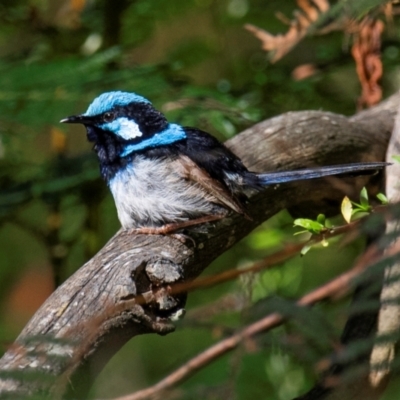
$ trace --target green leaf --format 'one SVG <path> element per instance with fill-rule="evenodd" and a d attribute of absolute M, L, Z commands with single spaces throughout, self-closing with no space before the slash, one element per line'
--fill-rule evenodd
<path fill-rule="evenodd" d="M 355 208 L 357 209 L 353 209 L 352 212 L 352 216 L 353 216 L 359 213 L 364 213 L 365 215 L 366 211 L 364 209 L 360 208 Z"/>
<path fill-rule="evenodd" d="M 378 193 L 376 196 L 381 202 L 384 205 L 388 204 L 388 200 L 386 196 L 382 193 Z"/>
<path fill-rule="evenodd" d="M 369 209 L 369 202 L 368 195 L 367 191 L 365 187 L 364 186 L 360 193 L 360 202 L 362 207 L 366 209 Z"/>
<path fill-rule="evenodd" d="M 320 233 L 323 228 L 324 230 L 324 226 L 320 223 L 309 219 L 305 219 L 301 218 L 300 219 L 296 219 L 294 222 L 294 226 L 299 226 L 306 229 L 308 231 L 312 233 Z"/>
<path fill-rule="evenodd" d="M 310 250 L 312 246 L 310 245 L 305 245 L 302 249 L 300 253 L 301 255 L 302 256 L 303 256 Z"/>
<path fill-rule="evenodd" d="M 400 155 L 394 155 L 393 154 L 392 159 L 398 163 L 400 163 Z"/>
<path fill-rule="evenodd" d="M 308 233 L 309 235 L 309 231 L 307 230 L 303 230 L 301 231 L 296 232 L 292 235 L 294 236 L 303 234 Z"/>
<path fill-rule="evenodd" d="M 321 225 L 325 226 L 326 218 L 324 214 L 319 214 L 317 217 L 317 223 L 318 221 Z"/>
<path fill-rule="evenodd" d="M 341 207 L 341 212 L 346 222 L 349 223 L 351 222 L 351 218 L 353 210 L 353 206 L 351 201 L 350 200 L 347 196 L 345 196 L 342 202 Z"/>

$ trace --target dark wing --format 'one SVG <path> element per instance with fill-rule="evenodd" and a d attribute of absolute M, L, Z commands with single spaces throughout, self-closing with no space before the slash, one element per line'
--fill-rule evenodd
<path fill-rule="evenodd" d="M 208 173 L 210 177 L 221 182 L 233 193 L 239 197 L 245 197 L 243 193 L 243 186 L 247 186 L 257 188 L 259 187 L 259 181 L 256 174 L 249 172 L 240 159 L 232 152 L 215 138 L 206 132 L 193 128 L 184 127 L 185 131 L 187 135 L 187 139 L 181 142 L 175 143 L 179 148 L 179 153 L 187 156 Z M 241 184 L 238 183 L 238 180 L 227 177 L 235 175 L 240 178 Z"/>
<path fill-rule="evenodd" d="M 204 191 L 212 195 L 215 199 L 217 203 L 238 213 L 246 214 L 243 206 L 227 188 L 224 184 L 213 178 L 206 172 L 206 170 L 200 167 L 192 160 L 188 156 L 182 155 L 175 160 L 175 169 L 183 178 L 191 181 L 201 186 Z"/>

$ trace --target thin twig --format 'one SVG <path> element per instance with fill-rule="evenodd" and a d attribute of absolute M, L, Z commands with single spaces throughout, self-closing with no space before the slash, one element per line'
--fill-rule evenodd
<path fill-rule="evenodd" d="M 308 242 L 294 243 L 288 244 L 281 250 L 270 255 L 246 268 L 236 269 L 232 269 L 215 275 L 197 279 L 193 281 L 178 283 L 171 286 L 169 294 L 173 295 L 189 292 L 202 288 L 210 287 L 219 284 L 233 280 L 244 274 L 251 273 L 255 273 L 274 266 L 283 262 L 296 255 L 306 246 L 311 246 L 317 244 L 323 240 L 338 236 L 355 230 L 360 224 L 363 218 L 341 226 L 331 228 L 320 234 L 315 234 Z"/>

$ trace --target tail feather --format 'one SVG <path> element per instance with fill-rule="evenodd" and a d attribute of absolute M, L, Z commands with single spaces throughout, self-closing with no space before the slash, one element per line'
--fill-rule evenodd
<path fill-rule="evenodd" d="M 391 164 L 384 162 L 368 162 L 364 163 L 345 164 L 321 167 L 306 169 L 291 171 L 287 171 L 267 173 L 257 174 L 261 184 L 266 185 L 276 184 L 294 181 L 313 179 L 329 176 L 337 175 L 344 176 L 350 176 L 371 175 Z"/>

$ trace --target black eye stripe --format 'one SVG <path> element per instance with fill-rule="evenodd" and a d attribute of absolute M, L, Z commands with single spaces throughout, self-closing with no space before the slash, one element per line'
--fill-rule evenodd
<path fill-rule="evenodd" d="M 149 103 L 138 102 L 140 103 L 133 103 L 123 106 L 119 105 L 115 105 L 110 109 L 96 116 L 96 123 L 99 127 L 111 123 L 119 118 L 125 118 L 132 121 L 137 124 L 143 136 L 151 136 L 158 132 L 160 132 L 167 127 L 168 123 L 164 115 L 156 110 Z"/>

